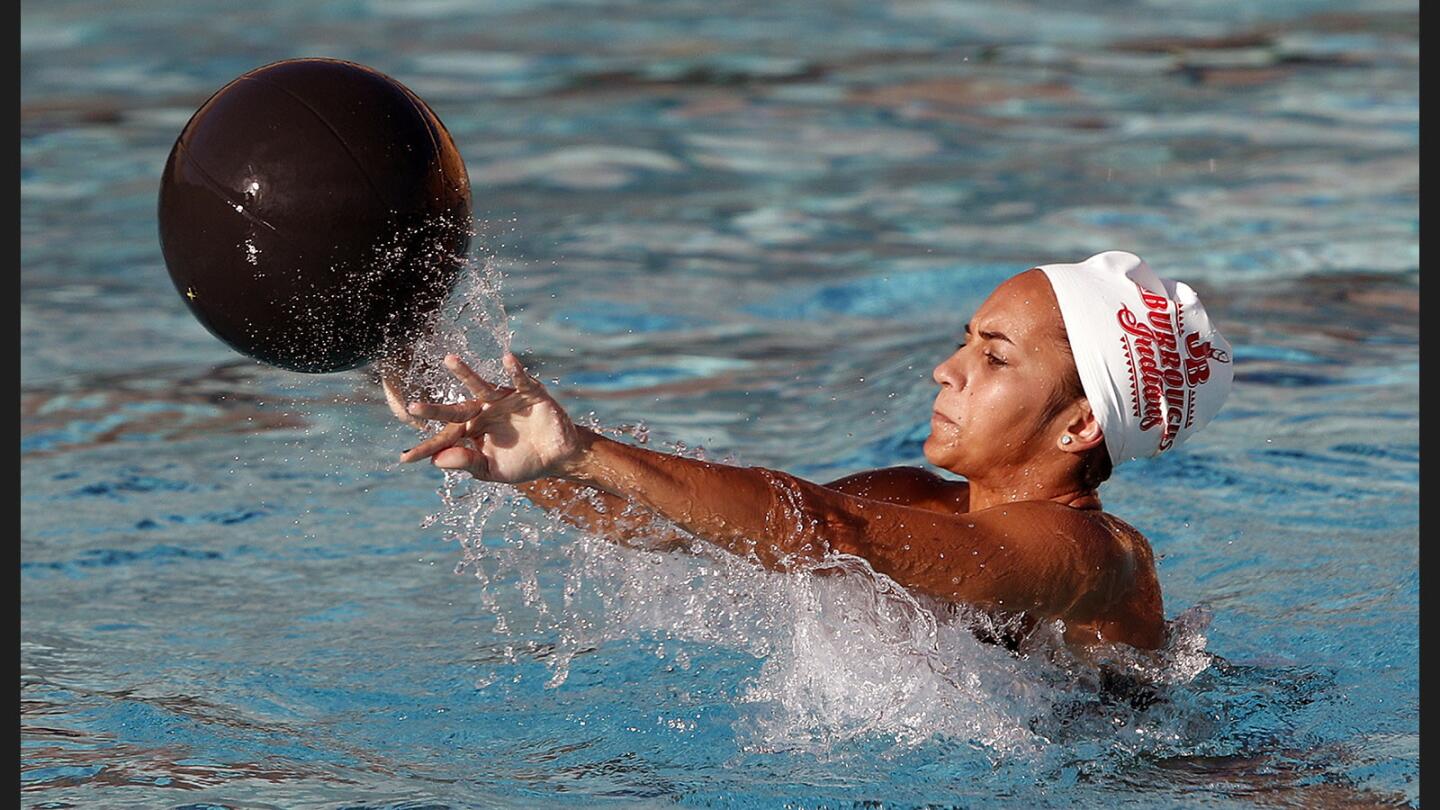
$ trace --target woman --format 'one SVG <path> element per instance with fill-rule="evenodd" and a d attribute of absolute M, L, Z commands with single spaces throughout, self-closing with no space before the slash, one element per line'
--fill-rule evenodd
<path fill-rule="evenodd" d="M 913 591 L 1005 616 L 1023 615 L 1022 625 L 1060 619 L 1072 646 L 1120 643 L 1147 650 L 1160 647 L 1166 636 L 1161 595 L 1151 551 L 1142 533 L 1102 510 L 1097 490 L 1116 463 L 1169 450 L 1210 421 L 1232 384 L 1227 342 L 1216 332 L 1191 288 L 1160 278 L 1134 254 L 1111 251 L 1079 263 L 1041 266 L 1010 278 L 991 294 L 965 327 L 965 342 L 933 370 L 938 391 L 924 448 L 928 462 L 965 478 L 958 482 L 912 467 L 878 468 L 823 485 L 771 470 L 717 464 L 625 445 L 575 425 L 558 402 L 508 354 L 503 358 L 514 387 L 488 384 L 452 354 L 445 363 L 476 398 L 456 404 L 412 403 L 398 416 L 445 421 L 443 430 L 400 456 L 406 463 L 429 457 L 436 467 L 468 471 L 476 478 L 519 485 L 534 502 L 617 540 L 645 533 L 644 521 L 624 517 L 632 503 L 703 540 L 777 569 L 834 552 L 854 555 Z M 598 495 L 605 509 L 594 509 L 580 495 Z"/>

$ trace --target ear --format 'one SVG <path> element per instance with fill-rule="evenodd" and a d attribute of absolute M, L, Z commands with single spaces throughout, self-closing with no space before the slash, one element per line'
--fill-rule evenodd
<path fill-rule="evenodd" d="M 1064 452 L 1083 453 L 1101 444 L 1104 438 L 1102 430 L 1086 398 L 1081 397 L 1063 415 L 1064 430 L 1056 439 L 1057 447 Z"/>

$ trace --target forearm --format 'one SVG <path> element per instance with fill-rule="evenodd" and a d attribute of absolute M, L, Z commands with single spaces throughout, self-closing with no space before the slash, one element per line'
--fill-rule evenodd
<path fill-rule="evenodd" d="M 594 535 L 629 547 L 653 550 L 670 550 L 684 545 L 688 537 L 674 526 L 647 509 L 616 495 L 560 478 L 544 478 L 516 485 L 518 490 L 535 505 L 556 516 L 566 523 Z"/>
<path fill-rule="evenodd" d="M 819 486 L 782 473 L 760 468 L 730 466 L 665 454 L 617 442 L 589 431 L 582 431 L 583 450 L 564 476 L 573 483 L 594 488 L 647 507 L 698 538 L 740 555 L 754 553 L 766 567 L 783 568 L 794 556 L 817 558 L 843 536 L 861 531 L 855 522 L 827 507 Z"/>

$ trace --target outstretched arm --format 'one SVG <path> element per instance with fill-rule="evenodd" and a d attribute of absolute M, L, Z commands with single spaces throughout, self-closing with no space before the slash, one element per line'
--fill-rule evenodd
<path fill-rule="evenodd" d="M 693 538 L 650 510 L 626 498 L 558 477 L 547 477 L 514 485 L 529 501 L 568 524 L 626 546 L 657 550 L 671 550 L 687 546 Z M 968 488 L 963 482 L 947 481 L 922 468 L 901 466 L 861 471 L 824 484 L 827 489 L 862 498 L 952 513 L 968 511 Z M 426 423 L 408 412 L 400 376 L 401 364 L 393 362 L 376 369 L 387 404 L 397 420 L 424 432 Z M 450 366 L 472 394 L 483 398 L 494 392 L 508 393 L 511 389 L 488 385 L 460 360 Z"/>
<path fill-rule="evenodd" d="M 673 550 L 687 547 L 693 538 L 650 510 L 626 498 L 561 478 L 549 477 L 514 485 L 528 500 L 572 525 L 623 545 L 651 550 Z M 934 474 L 916 467 L 890 467 L 859 472 L 825 484 L 825 488 L 858 497 L 952 513 L 965 512 L 968 500 L 967 486 L 959 482 L 948 482 Z"/>

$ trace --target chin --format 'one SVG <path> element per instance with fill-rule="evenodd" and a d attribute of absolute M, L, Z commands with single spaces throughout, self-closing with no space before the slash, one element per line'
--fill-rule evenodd
<path fill-rule="evenodd" d="M 949 448 L 938 442 L 933 432 L 925 441 L 923 445 L 923 450 L 926 460 L 931 464 L 940 467 L 946 467 L 947 460 L 945 451 Z"/>
<path fill-rule="evenodd" d="M 961 467 L 967 466 L 960 449 L 952 438 L 949 442 L 939 438 L 933 433 L 923 443 L 924 457 L 928 463 L 938 468 L 963 475 L 960 471 Z"/>

